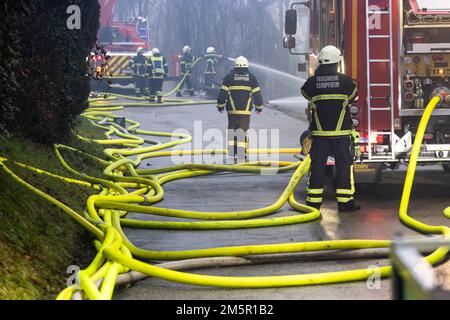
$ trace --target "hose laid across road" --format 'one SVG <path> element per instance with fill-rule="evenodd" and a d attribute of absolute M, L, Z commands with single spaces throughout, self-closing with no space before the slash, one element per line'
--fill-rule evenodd
<path fill-rule="evenodd" d="M 106 180 L 79 173 L 64 160 L 64 152 L 77 152 L 66 146 L 55 146 L 55 151 L 63 166 L 82 180 L 102 187 L 101 194 L 89 197 L 84 215 L 75 212 L 60 202 L 27 183 L 8 168 L 8 159 L 0 159 L 0 167 L 14 179 L 33 192 L 61 208 L 95 236 L 98 254 L 90 266 L 79 273 L 79 285 L 69 287 L 59 294 L 58 299 L 71 299 L 76 292 L 89 299 L 108 299 L 112 297 L 117 279 L 121 274 L 126 275 L 132 270 L 148 276 L 192 285 L 233 288 L 260 288 L 328 284 L 364 280 L 375 274 L 385 277 L 391 273 L 391 266 L 386 266 L 375 269 L 365 269 L 313 274 L 257 277 L 226 277 L 201 275 L 171 270 L 150 264 L 150 260 L 172 261 L 203 258 L 232 257 L 278 254 L 290 254 L 302 252 L 387 248 L 392 244 L 390 240 L 346 240 L 243 246 L 181 251 L 155 251 L 138 248 L 128 240 L 121 226 L 158 229 L 222 229 L 249 228 L 286 225 L 294 223 L 305 223 L 320 218 L 320 213 L 316 210 L 298 203 L 293 192 L 310 168 L 310 157 L 299 163 L 254 163 L 230 166 L 216 165 L 189 165 L 148 170 L 137 169 L 144 159 L 182 154 L 223 154 L 224 150 L 162 151 L 192 141 L 190 136 L 143 131 L 139 129 L 139 123 L 128 121 L 132 125 L 125 129 L 130 133 L 125 133 L 113 126 L 101 125 L 111 135 L 118 136 L 123 139 L 109 139 L 92 142 L 107 145 L 121 145 L 125 148 L 106 149 L 105 153 L 111 161 L 96 159 L 105 169 Z M 276 202 L 268 207 L 248 211 L 228 212 L 203 212 L 168 209 L 155 206 L 164 199 L 164 185 L 172 181 L 214 174 L 220 172 L 238 172 L 259 173 L 263 170 L 295 171 L 290 181 Z M 408 216 L 408 209 L 417 161 L 424 133 L 433 110 L 442 98 L 435 96 L 426 109 L 416 137 L 403 193 L 400 211 L 400 220 L 418 232 L 443 236 L 445 240 L 450 240 L 450 229 L 445 226 L 429 226 Z M 147 222 L 125 219 L 128 212 L 185 218 L 202 221 L 184 222 Z M 103 120 L 114 121 L 114 115 L 90 109 L 84 116 L 97 123 Z M 141 136 L 171 137 L 177 140 L 146 147 Z M 278 212 L 287 203 L 301 215 L 270 219 L 271 214 Z M 432 264 L 438 263 L 448 255 L 448 247 L 441 247 L 426 258 Z M 294 153 L 300 150 L 264 150 L 274 153 Z M 449 207 L 444 213 L 449 218 Z"/>

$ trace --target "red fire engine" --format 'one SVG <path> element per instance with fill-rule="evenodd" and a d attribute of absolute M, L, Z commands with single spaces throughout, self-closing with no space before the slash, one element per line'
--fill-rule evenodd
<path fill-rule="evenodd" d="M 360 134 L 359 158 L 355 167 L 356 171 L 369 172 L 388 167 L 395 170 L 403 161 L 407 161 L 416 129 L 426 106 L 436 89 L 441 88 L 450 88 L 450 2 L 446 0 L 312 0 L 292 4 L 292 8 L 286 14 L 286 31 L 285 46 L 295 55 L 295 38 L 298 13 L 308 14 L 310 23 L 310 53 L 300 53 L 306 56 L 310 63 L 310 71 L 314 70 L 317 54 L 320 49 L 327 45 L 334 45 L 342 49 L 344 57 L 341 67 L 342 71 L 351 76 L 359 83 L 359 98 L 350 108 L 355 128 Z M 430 123 L 419 161 L 423 164 L 435 164 L 442 163 L 446 172 L 450 172 L 450 107 L 442 105 L 436 110 Z"/>
<path fill-rule="evenodd" d="M 118 21 L 114 20 L 114 16 L 116 0 L 98 0 L 101 7 L 100 28 L 98 34 L 98 40 L 100 45 L 107 51 L 110 58 L 108 62 L 109 66 L 109 70 L 115 83 L 127 84 L 132 82 L 131 71 L 129 68 L 129 60 L 133 58 L 136 54 L 137 49 L 141 47 L 147 50 L 146 56 L 149 56 L 151 47 L 150 43 L 149 24 L 147 19 L 143 17 L 139 17 L 133 18 L 129 21 Z"/>

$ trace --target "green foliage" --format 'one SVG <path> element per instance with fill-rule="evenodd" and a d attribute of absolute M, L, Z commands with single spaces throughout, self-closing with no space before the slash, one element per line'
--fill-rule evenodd
<path fill-rule="evenodd" d="M 47 0 L 24 1 L 6 0 L 1 3 L 0 15 L 2 23 L 0 27 L 0 79 L 4 85 L 0 89 L 1 108 L 0 119 L 0 129 L 29 138 L 37 142 L 48 144 L 67 140 L 74 124 L 74 119 L 86 109 L 89 92 L 89 80 L 86 75 L 88 68 L 86 59 L 95 42 L 99 23 L 99 6 L 97 0 L 61 0 L 57 1 Z M 69 30 L 66 25 L 69 16 L 66 12 L 69 5 L 78 5 L 81 10 L 81 30 Z"/>
<path fill-rule="evenodd" d="M 66 286 L 67 266 L 75 265 L 86 268 L 94 254 L 89 235 L 69 217 L 58 208 L 37 196 L 14 180 L 0 168 L 0 299 L 53 299 Z M 12 137 L 8 139 L 0 139 L 0 157 L 8 158 L 7 165 L 12 171 L 29 183 L 61 201 L 79 213 L 83 212 L 88 196 L 96 192 L 91 189 L 61 182 L 53 178 L 38 174 L 14 164 L 15 161 L 39 168 L 59 175 L 77 179 L 60 165 L 52 147 L 31 143 L 27 139 Z M 66 152 L 65 157 L 71 166 L 82 172 L 86 172 L 96 176 L 102 176 L 102 168 L 92 160 L 78 153 Z M 102 147 L 73 138 L 68 144 L 75 148 L 102 157 Z M 94 138 L 102 134 L 98 129 L 89 124 L 86 119 L 77 123 L 76 129 L 81 131 L 84 136 Z"/>

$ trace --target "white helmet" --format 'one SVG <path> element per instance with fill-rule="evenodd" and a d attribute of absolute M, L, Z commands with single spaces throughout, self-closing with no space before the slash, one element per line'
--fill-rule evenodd
<path fill-rule="evenodd" d="M 190 46 L 187 45 L 183 47 L 183 53 L 186 53 L 192 50 Z"/>
<path fill-rule="evenodd" d="M 211 47 L 207 48 L 206 52 L 207 54 L 211 54 L 216 53 L 216 51 L 214 47 Z"/>
<path fill-rule="evenodd" d="M 323 65 L 334 64 L 339 63 L 342 59 L 342 54 L 340 50 L 336 47 L 331 45 L 325 47 L 320 51 L 318 59 L 319 63 Z"/>
<path fill-rule="evenodd" d="M 235 61 L 235 68 L 249 68 L 249 64 L 248 59 L 243 56 L 239 56 Z"/>
<path fill-rule="evenodd" d="M 139 47 L 137 50 L 138 55 L 140 53 L 144 53 L 145 51 L 146 50 L 142 47 Z"/>
<path fill-rule="evenodd" d="M 152 54 L 155 55 L 156 54 L 160 54 L 160 50 L 157 48 L 153 48 L 152 50 Z"/>

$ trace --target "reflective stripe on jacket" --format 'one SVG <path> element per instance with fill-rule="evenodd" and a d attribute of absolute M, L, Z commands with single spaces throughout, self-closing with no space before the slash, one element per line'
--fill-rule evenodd
<path fill-rule="evenodd" d="M 163 79 L 164 77 L 168 72 L 168 65 L 167 61 L 163 56 L 159 55 L 155 55 L 150 58 L 149 65 L 149 73 L 151 78 L 158 79 Z"/>
<path fill-rule="evenodd" d="M 237 70 L 235 69 L 225 77 L 223 83 L 218 99 L 218 104 L 219 108 L 226 108 L 229 114 L 244 115 L 250 115 L 253 108 L 253 104 L 255 104 L 257 110 L 262 111 L 263 107 L 263 100 L 258 82 L 254 75 L 247 70 Z"/>
<path fill-rule="evenodd" d="M 353 124 L 350 113 L 349 106 L 357 96 L 358 92 L 357 84 L 347 75 L 335 72 L 336 67 L 326 66 L 321 66 L 313 77 L 309 78 L 302 88 L 301 91 L 304 97 L 311 102 L 312 110 L 312 121 L 310 127 L 311 135 L 316 136 L 331 137 L 351 135 L 353 127 Z"/>

